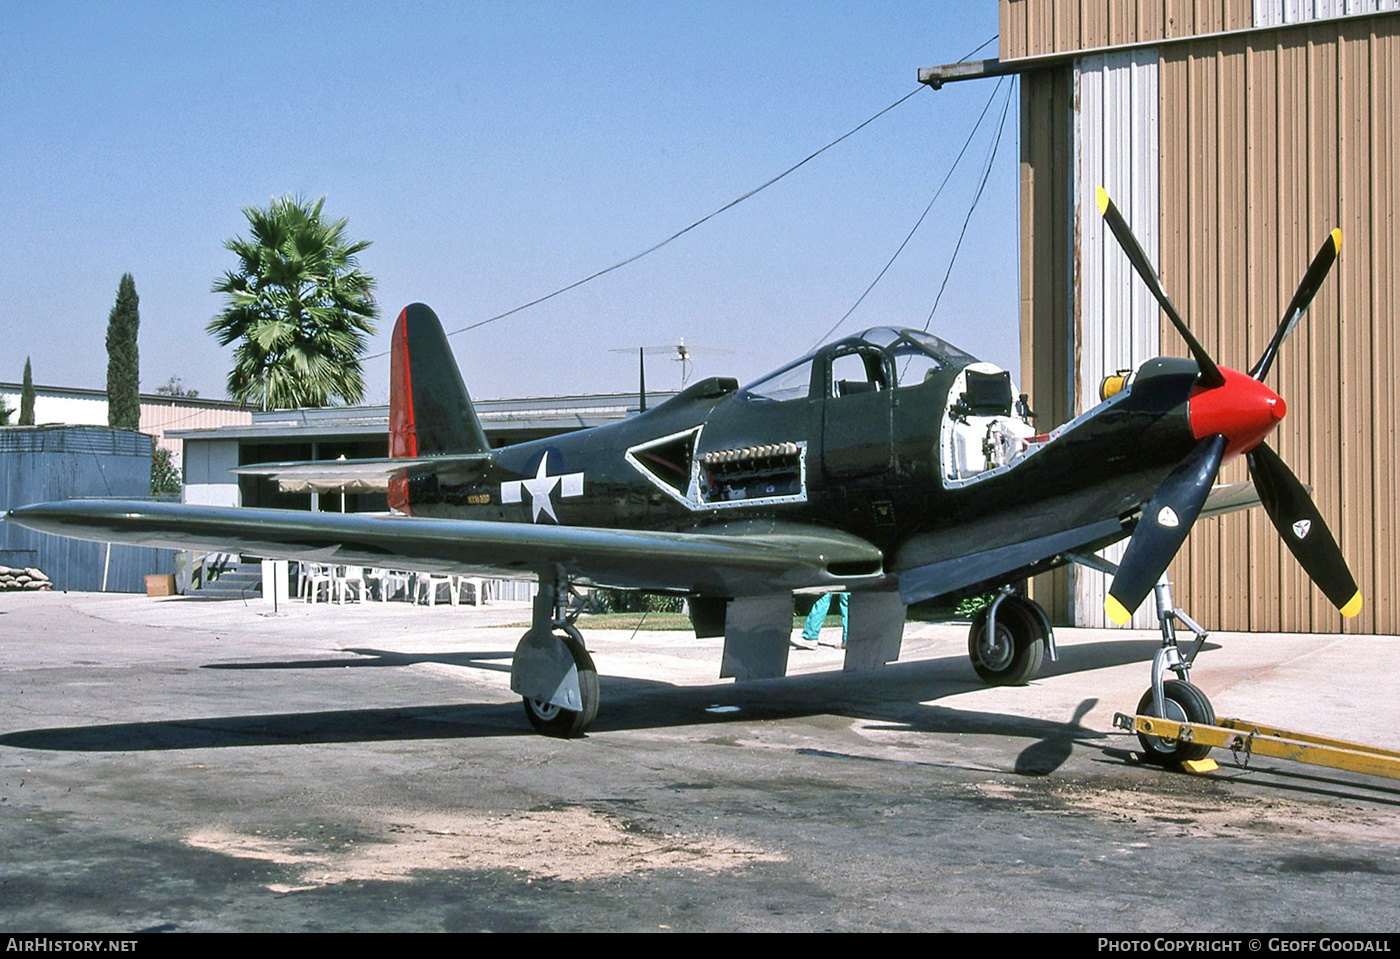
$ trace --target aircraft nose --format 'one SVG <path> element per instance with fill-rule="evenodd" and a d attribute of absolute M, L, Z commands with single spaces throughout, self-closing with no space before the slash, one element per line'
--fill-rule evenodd
<path fill-rule="evenodd" d="M 1262 442 L 1288 412 L 1284 400 L 1268 386 L 1240 372 L 1222 367 L 1225 384 L 1211 388 L 1195 388 L 1188 404 L 1190 424 L 1194 436 L 1200 440 L 1219 433 L 1227 437 L 1227 446 L 1224 454 L 1227 459 L 1248 452 Z"/>

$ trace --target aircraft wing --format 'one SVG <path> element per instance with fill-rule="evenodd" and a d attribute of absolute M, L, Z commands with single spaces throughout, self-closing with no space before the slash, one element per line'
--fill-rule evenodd
<path fill-rule="evenodd" d="M 557 568 L 582 583 L 625 588 L 696 591 L 715 596 L 761 595 L 808 586 L 871 585 L 883 579 L 883 553 L 873 545 L 847 533 L 809 524 L 757 521 L 716 524 L 698 532 L 641 531 L 481 521 L 202 506 L 141 501 L 73 500 L 14 508 L 5 519 L 42 532 L 89 540 L 158 547 L 244 553 L 265 557 L 425 571 L 513 576 L 547 574 Z"/>
<path fill-rule="evenodd" d="M 1072 552 L 1094 552 L 1127 536 L 1136 520 L 1123 520 L 1111 517 L 1029 538 L 1020 537 L 1015 514 L 1008 514 L 997 529 L 984 524 L 972 527 L 971 533 L 947 530 L 925 543 L 914 542 L 915 548 L 900 556 L 903 561 L 898 570 L 901 598 L 908 604 L 951 594 L 961 590 L 991 585 L 1038 571 L 1037 565 Z M 1252 481 L 1214 486 L 1200 515 L 1218 515 L 1261 504 Z"/>
<path fill-rule="evenodd" d="M 1212 488 L 1200 513 L 1201 517 L 1223 514 L 1260 505 L 1262 502 L 1251 480 L 1229 484 L 1216 485 Z"/>

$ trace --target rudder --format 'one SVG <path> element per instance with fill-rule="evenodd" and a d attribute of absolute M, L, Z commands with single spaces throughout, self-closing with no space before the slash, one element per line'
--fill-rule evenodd
<path fill-rule="evenodd" d="M 415 302 L 404 308 L 394 326 L 391 348 L 390 420 L 390 456 L 396 458 L 430 456 L 442 454 L 487 452 L 490 448 L 439 319 L 429 306 Z"/>

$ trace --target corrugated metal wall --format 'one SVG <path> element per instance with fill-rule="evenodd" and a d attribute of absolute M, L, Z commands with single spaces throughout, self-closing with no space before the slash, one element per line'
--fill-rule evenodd
<path fill-rule="evenodd" d="M 1400 583 L 1395 430 L 1400 394 L 1393 383 L 1400 345 L 1394 326 L 1400 299 L 1400 174 L 1396 136 L 1400 115 L 1400 15 L 1352 16 L 1362 1 L 1250 4 L 1244 35 L 1162 45 L 1159 49 L 1160 268 L 1166 288 L 1204 343 L 1224 365 L 1248 369 L 1261 351 L 1311 257 L 1334 225 L 1345 231 L 1341 256 L 1301 330 L 1285 345 L 1270 381 L 1289 402 L 1289 416 L 1270 443 L 1311 486 L 1358 579 L 1367 605 L 1348 631 L 1400 633 L 1400 615 L 1390 600 Z M 1046 65 L 1022 75 L 1022 375 L 1040 406 L 1080 372 L 1065 344 L 1094 348 L 1093 311 L 1112 324 L 1111 310 L 1067 299 L 1052 271 L 1071 268 L 1057 252 L 1089 171 L 1096 128 L 1113 135 L 1112 103 L 1100 104 L 1085 77 L 1103 75 L 1109 59 L 1081 57 L 1076 65 L 1078 104 L 1068 119 L 1056 92 L 1071 67 Z M 1288 555 L 1261 510 L 1200 523 L 1173 569 L 1179 603 L 1212 628 L 1336 632 L 1344 623 Z M 1040 21 L 1010 42 L 1025 55 L 1098 43 L 1084 31 L 1084 13 L 1103 4 L 1043 2 L 1033 6 Z M 1157 4 L 1173 16 L 1187 10 L 1204 33 L 1236 28 L 1238 3 Z M 1065 580 L 1033 587 L 1054 616 L 1063 616 Z M 1255 16 L 1308 19 L 1308 26 L 1251 30 Z M 1104 152 L 1104 179 L 1123 175 L 1129 154 Z M 1162 353 L 1186 355 L 1179 338 L 1162 318 Z M 1026 0 L 1003 0 L 1003 24 L 1029 12 Z M 1079 292 L 1093 288 L 1092 267 L 1077 250 Z M 1064 170 L 1067 137 L 1076 146 L 1077 180 Z M 1152 229 L 1119 197 L 1140 238 Z M 1099 609 L 1081 596 L 1079 621 L 1091 622 Z M 1221 475 L 1224 482 L 1244 479 L 1244 465 L 1236 462 Z M 1079 10 L 1078 33 L 1058 13 Z M 1373 0 L 1377 9 L 1400 5 L 1400 0 Z"/>
<path fill-rule="evenodd" d="M 186 397 L 154 398 L 154 394 L 141 394 L 139 406 L 139 430 L 154 437 L 157 443 L 170 451 L 175 469 L 182 468 L 183 444 L 177 439 L 165 440 L 164 433 L 168 430 L 210 429 L 234 425 L 249 425 L 252 421 L 252 412 L 225 401 L 213 401 Z M 35 423 L 42 425 L 62 424 L 107 426 L 108 422 L 107 394 L 94 390 L 67 389 L 55 387 L 36 387 Z M 16 384 L 0 384 L 0 401 L 17 411 L 20 405 L 21 388 Z"/>
<path fill-rule="evenodd" d="M 1342 254 L 1298 333 L 1285 344 L 1270 381 L 1289 404 L 1289 416 L 1269 442 L 1311 487 L 1360 584 L 1367 605 L 1347 631 L 1400 633 L 1400 617 L 1392 601 L 1397 588 L 1396 457 L 1395 435 L 1397 346 L 1394 329 L 1400 273 L 1400 228 L 1395 219 L 1400 192 L 1395 133 L 1400 104 L 1400 16 L 1335 21 L 1162 49 L 1162 270 L 1167 286 L 1206 347 L 1225 365 L 1247 369 L 1261 351 L 1311 257 L 1335 225 L 1344 231 Z M 1288 556 L 1261 510 L 1200 524 L 1173 568 L 1186 608 L 1220 628 L 1338 632 L 1343 621 Z M 1178 339 L 1163 333 L 1168 352 L 1184 355 Z M 1225 481 L 1245 478 L 1242 463 L 1222 474 Z"/>
<path fill-rule="evenodd" d="M 1278 26 L 1346 16 L 1373 14 L 1379 12 L 1400 10 L 1400 0 L 1253 0 L 1253 17 L 1255 26 Z"/>
<path fill-rule="evenodd" d="M 1131 224 L 1145 253 L 1156 263 L 1159 249 L 1158 114 L 1158 54 L 1154 47 L 1077 58 L 1074 68 L 1076 106 L 1073 128 L 1075 165 L 1074 182 L 1075 231 L 1077 235 L 1074 284 L 1074 409 L 1081 412 L 1096 406 L 1102 377 L 1118 370 L 1131 369 L 1162 353 L 1156 303 L 1107 229 L 1097 209 L 1096 191 L 1102 185 Z M 1108 626 L 1103 607 L 1109 581 L 1103 573 L 1076 567 L 1073 571 L 1075 623 L 1088 626 Z M 1132 618 L 1135 628 L 1156 627 L 1156 613 L 1149 602 Z M 1118 544 L 1102 554 L 1117 563 L 1127 544 Z"/>
<path fill-rule="evenodd" d="M 215 429 L 224 426 L 246 426 L 252 422 L 252 411 L 224 405 L 199 406 L 187 400 L 178 400 L 154 402 L 144 397 L 140 404 L 140 431 L 154 437 L 158 444 L 171 451 L 172 463 L 177 470 L 183 469 L 184 443 L 178 439 L 166 439 L 164 433 L 169 430 Z"/>
<path fill-rule="evenodd" d="M 1001 0 L 999 9 L 1000 31 L 1000 57 L 1002 61 L 1132 44 L 1246 28 L 1254 25 L 1253 0 Z"/>
<path fill-rule="evenodd" d="M 1074 85 L 1070 66 L 1060 65 L 1021 73 L 1020 252 L 1021 388 L 1030 395 L 1039 428 L 1045 431 L 1073 417 L 1073 341 L 1071 322 L 1073 299 L 1071 287 L 1076 246 L 1072 198 Z M 1030 593 L 1057 623 L 1069 622 L 1071 585 L 1069 570 L 1061 569 L 1031 580 Z"/>
<path fill-rule="evenodd" d="M 1400 10 L 1400 0 L 1001 0 L 999 7 L 1001 61 L 1101 49 L 1106 47 L 1138 44 L 1217 33 Z"/>
<path fill-rule="evenodd" d="M 0 509 L 85 496 L 145 498 L 149 495 L 152 439 L 140 433 L 97 427 L 0 427 Z M 173 551 L 129 546 L 112 546 L 108 561 L 103 544 L 58 537 L 0 523 L 0 566 L 37 566 L 47 574 L 57 589 L 94 591 L 102 589 L 104 562 L 107 570 L 107 590 L 115 592 L 144 592 L 144 575 L 173 572 Z"/>

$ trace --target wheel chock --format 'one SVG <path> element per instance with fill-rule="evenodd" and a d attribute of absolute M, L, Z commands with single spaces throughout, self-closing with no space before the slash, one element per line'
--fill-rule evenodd
<path fill-rule="evenodd" d="M 1180 771 L 1196 775 L 1204 775 L 1215 771 L 1219 768 L 1217 763 L 1213 760 L 1209 758 L 1185 761 L 1179 764 Z"/>

